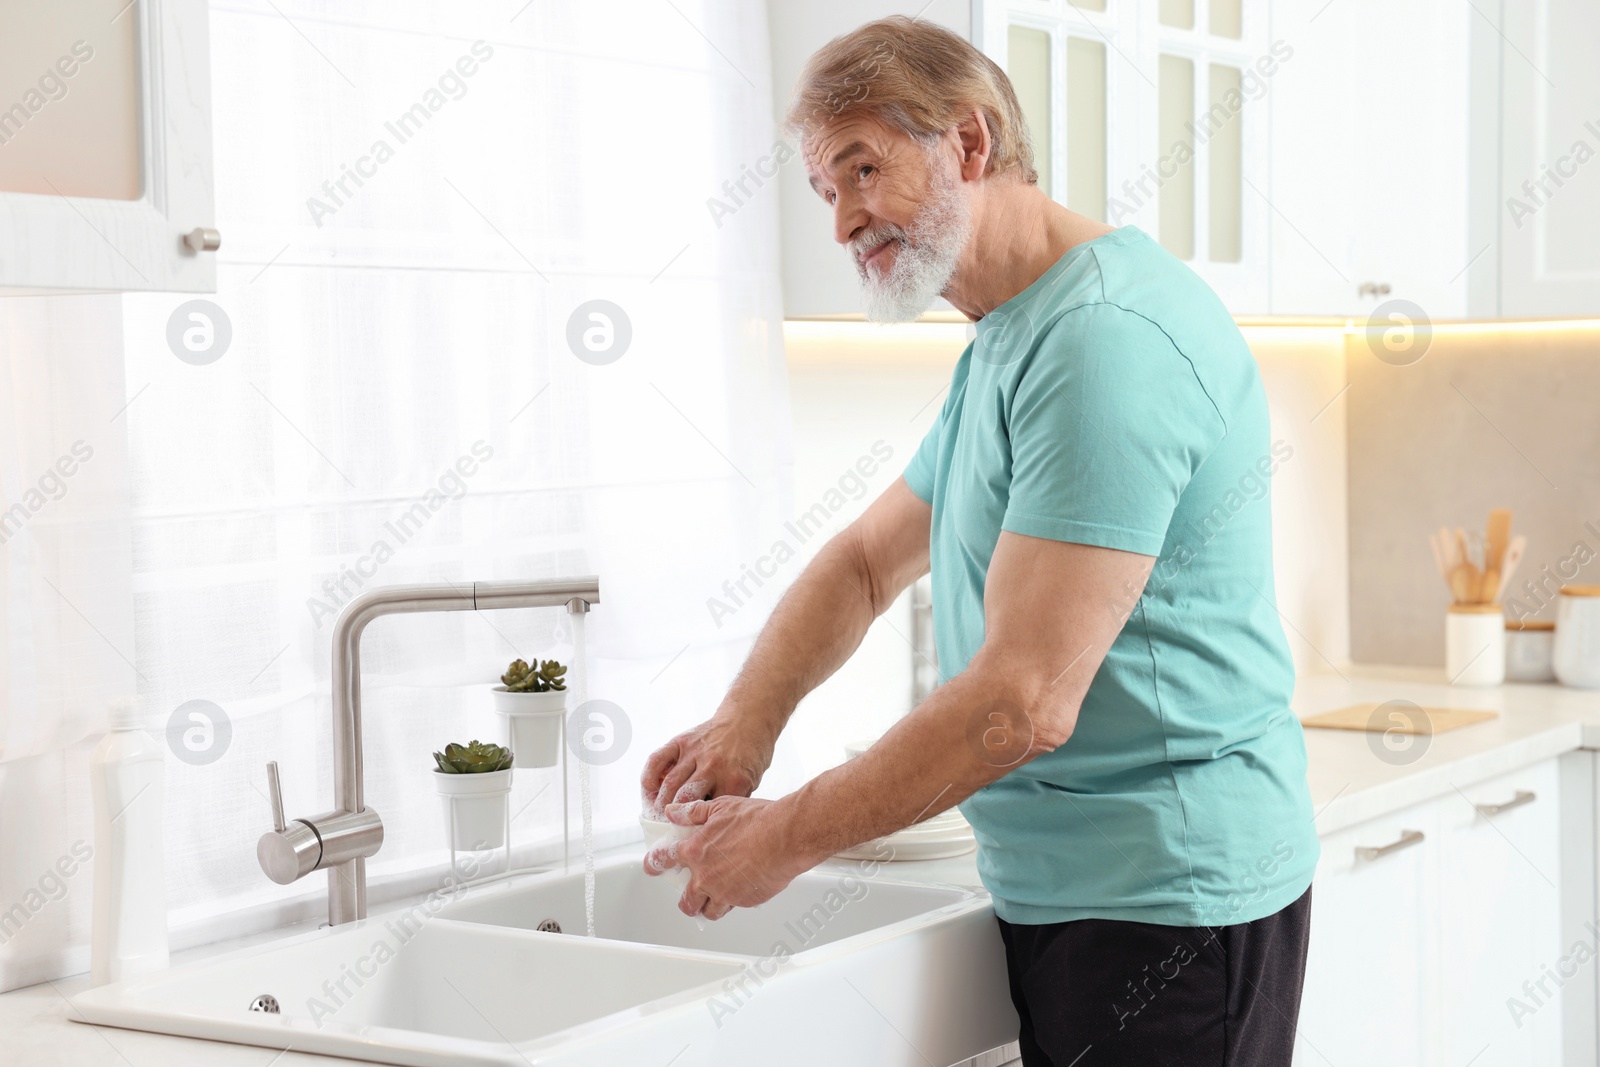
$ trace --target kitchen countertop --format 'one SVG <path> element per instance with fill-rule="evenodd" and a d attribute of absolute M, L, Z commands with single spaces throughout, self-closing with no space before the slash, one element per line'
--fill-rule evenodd
<path fill-rule="evenodd" d="M 1303 677 L 1297 685 L 1292 707 L 1301 718 L 1355 704 L 1405 701 L 1423 707 L 1493 710 L 1498 717 L 1434 735 L 1408 739 L 1415 747 L 1385 750 L 1383 734 L 1318 728 L 1305 730 L 1309 767 L 1308 777 L 1318 833 L 1324 835 L 1578 748 L 1600 748 L 1600 691 L 1572 689 L 1555 685 L 1510 684 L 1489 688 L 1451 687 L 1441 670 L 1364 667 Z"/>
<path fill-rule="evenodd" d="M 1313 728 L 1306 731 L 1311 795 L 1319 833 L 1325 834 L 1579 748 L 1600 748 L 1600 693 L 1546 685 L 1509 685 L 1487 689 L 1451 688 L 1440 671 L 1346 666 L 1339 671 L 1305 676 L 1298 682 L 1292 707 L 1301 718 L 1353 704 L 1407 701 L 1420 706 L 1495 710 L 1497 718 L 1411 742 L 1405 751 L 1385 749 L 1381 734 Z M 355 1061 L 71 1023 L 70 998 L 88 987 L 87 974 L 0 994 L 0 1067 L 114 1067 L 335 1067 Z M 974 852 L 949 859 L 885 864 L 875 876 L 879 878 L 978 886 Z M 202 958 L 238 945 L 194 949 L 174 956 L 177 963 Z M 632 845 L 603 854 L 642 853 L 642 845 Z"/>

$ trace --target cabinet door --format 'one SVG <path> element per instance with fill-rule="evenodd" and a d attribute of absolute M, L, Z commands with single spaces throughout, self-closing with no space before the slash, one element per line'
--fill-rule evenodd
<path fill-rule="evenodd" d="M 1405 3 L 1376 1 L 1354 6 L 1361 23 L 1359 72 L 1349 90 L 1357 110 L 1354 137 L 1348 149 L 1355 170 L 1352 180 L 1359 216 L 1354 236 L 1351 279 L 1364 313 L 1389 299 L 1403 299 L 1420 307 L 1431 320 L 1466 317 L 1469 270 L 1491 269 L 1495 261 L 1485 243 L 1468 247 L 1473 181 L 1493 181 L 1490 173 L 1473 174 L 1468 159 L 1479 117 L 1492 135 L 1495 99 L 1473 99 L 1472 90 L 1473 28 L 1480 18 L 1456 0 L 1409 0 Z"/>
<path fill-rule="evenodd" d="M 1477 1067 L 1526 1067 L 1559 1063 L 1562 1037 L 1562 986 L 1593 960 L 1582 963 L 1564 957 L 1561 936 L 1560 784 L 1554 760 L 1460 790 L 1439 800 L 1441 877 L 1440 882 L 1442 1038 L 1446 1063 L 1472 1063 Z"/>
<path fill-rule="evenodd" d="M 984 5 L 980 47 L 1010 75 L 1027 119 L 1040 171 L 1040 187 L 1072 210 L 1115 226 L 1138 225 L 1203 277 L 1235 315 L 1260 315 L 1269 311 L 1270 185 L 1268 94 L 1284 51 L 1271 41 L 1268 0 L 1164 0 L 1161 4 L 1125 0 L 996 0 Z"/>
<path fill-rule="evenodd" d="M 1359 55 L 1367 0 L 1326 5 L 1320 0 L 1273 0 L 1273 33 L 1292 51 L 1270 83 L 1272 183 L 1260 192 L 1271 199 L 1271 308 L 1273 315 L 1339 315 L 1359 310 L 1352 263 L 1358 214 L 1356 199 L 1356 162 L 1360 114 L 1349 88 L 1356 76 L 1351 57 Z"/>
<path fill-rule="evenodd" d="M 1044 5 L 1034 0 L 1007 0 L 984 6 L 979 45 L 1009 75 L 1027 122 L 1041 190 L 1075 212 L 1116 226 L 1139 221 L 1121 188 L 1137 169 L 1140 148 L 1139 119 L 1147 103 L 1141 93 L 1143 71 L 1134 65 L 1140 31 L 1138 6 L 1123 0 Z"/>
<path fill-rule="evenodd" d="M 1140 63 L 1148 70 L 1149 103 L 1141 129 L 1138 168 L 1131 181 L 1117 186 L 1122 202 L 1140 207 L 1135 220 L 1208 282 L 1235 316 L 1263 315 L 1270 311 L 1270 89 L 1288 51 L 1269 34 L 1270 7 L 1266 0 L 1165 0 L 1143 6 L 1148 20 L 1141 37 Z"/>
<path fill-rule="evenodd" d="M 1494 231 L 1500 43 L 1494 5 L 1463 5 L 1450 0 L 1339 0 L 1274 0 L 1274 35 L 1294 51 L 1272 83 L 1273 314 L 1367 316 L 1387 300 L 1409 300 L 1433 321 L 1496 314 Z"/>
<path fill-rule="evenodd" d="M 1324 837 L 1313 891 L 1311 936 L 1294 1063 L 1306 1067 L 1334 1064 L 1429 1064 L 1434 1054 L 1435 989 L 1429 979 L 1437 956 L 1434 915 L 1438 897 L 1436 813 L 1432 805 L 1422 805 Z"/>
<path fill-rule="evenodd" d="M 0 46 L 0 290 L 31 292 L 74 291 L 212 291 L 215 284 L 214 256 L 184 244 L 185 234 L 214 226 L 209 99 L 208 21 L 206 0 L 84 0 L 80 3 L 9 5 Z"/>
<path fill-rule="evenodd" d="M 1597 315 L 1600 311 L 1600 123 L 1600 65 L 1595 62 L 1596 41 L 1600 39 L 1600 7 L 1591 0 L 1507 0 L 1502 6 L 1504 25 L 1501 181 L 1504 203 L 1498 217 L 1501 255 L 1502 313 L 1509 317 Z"/>

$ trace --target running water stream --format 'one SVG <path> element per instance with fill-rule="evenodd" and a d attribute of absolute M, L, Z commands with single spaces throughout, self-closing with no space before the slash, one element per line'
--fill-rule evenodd
<path fill-rule="evenodd" d="M 568 751 L 562 757 L 577 756 L 580 788 L 582 830 L 584 861 L 584 888 L 587 937 L 595 937 L 595 862 L 589 761 L 581 736 L 575 740 L 567 738 Z M 582 709 L 587 699 L 588 667 L 585 624 L 587 613 L 581 611 L 570 614 L 577 679 L 573 696 L 576 709 Z"/>

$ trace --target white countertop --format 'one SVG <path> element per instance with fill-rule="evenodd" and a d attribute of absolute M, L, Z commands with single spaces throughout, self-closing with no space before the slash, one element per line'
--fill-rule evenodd
<path fill-rule="evenodd" d="M 1327 729 L 1306 730 L 1310 786 L 1319 832 L 1325 834 L 1582 747 L 1600 748 L 1600 691 L 1580 691 L 1552 685 L 1510 685 L 1488 689 L 1451 688 L 1440 671 L 1346 667 L 1341 672 L 1304 676 L 1297 686 L 1292 707 L 1302 717 L 1355 704 L 1405 700 L 1420 706 L 1495 710 L 1497 718 L 1426 738 L 1420 756 L 1383 757 L 1379 735 Z M 69 998 L 88 986 L 87 974 L 0 994 L 0 1067 L 298 1067 L 334 1067 L 354 1061 L 71 1023 Z M 974 852 L 953 859 L 886 864 L 879 878 L 978 886 Z M 221 952 L 221 945 L 178 954 L 180 962 Z M 643 851 L 638 844 L 618 851 Z"/>
<path fill-rule="evenodd" d="M 1442 671 L 1365 667 L 1305 677 L 1298 682 L 1292 707 L 1301 718 L 1355 704 L 1407 701 L 1421 707 L 1493 710 L 1498 717 L 1419 739 L 1419 748 L 1383 758 L 1382 734 L 1330 729 L 1307 729 L 1308 777 L 1318 832 L 1323 835 L 1581 747 L 1600 748 L 1600 691 L 1577 690 L 1554 685 L 1507 685 L 1490 688 L 1451 687 Z"/>

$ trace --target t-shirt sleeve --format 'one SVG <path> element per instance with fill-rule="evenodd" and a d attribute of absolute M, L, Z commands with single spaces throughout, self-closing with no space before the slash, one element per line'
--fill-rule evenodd
<path fill-rule="evenodd" d="M 903 473 L 903 477 L 911 491 L 925 503 L 932 505 L 937 454 L 942 423 L 942 418 L 926 434 Z"/>
<path fill-rule="evenodd" d="M 1014 533 L 1159 556 L 1180 497 L 1193 475 L 1226 433 L 1225 423 L 1189 361 L 1158 326 L 1141 316 L 1106 303 L 1077 308 L 1054 323 L 1019 379 L 1010 408 L 1008 425 L 1012 463 L 1010 494 L 1001 528 Z"/>
<path fill-rule="evenodd" d="M 941 439 L 956 389 L 953 385 L 950 392 L 940 410 L 932 427 L 924 437 L 902 475 L 911 491 L 924 502 L 932 506 Z"/>

